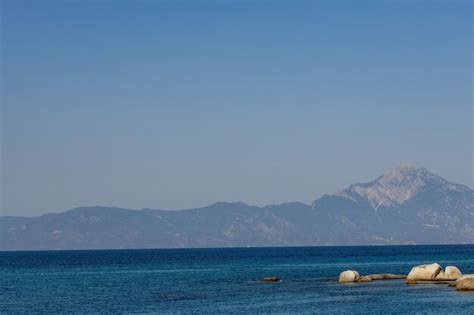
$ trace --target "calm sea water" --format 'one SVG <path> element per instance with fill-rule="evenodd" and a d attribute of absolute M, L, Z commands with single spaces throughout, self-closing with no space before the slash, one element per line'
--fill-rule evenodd
<path fill-rule="evenodd" d="M 362 273 L 407 273 L 413 265 L 430 262 L 438 262 L 444 266 L 448 264 L 456 265 L 465 273 L 474 273 L 474 245 L 460 246 L 323 247 L 287 248 L 193 249 L 159 250 L 64 251 L 30 252 L 0 252 L 0 313 L 160 313 L 309 313 L 454 313 L 467 314 L 474 313 L 474 293 L 458 292 L 444 285 L 429 285 L 407 286 L 403 280 L 381 281 L 357 284 L 338 284 L 335 280 L 340 272 L 346 269 L 355 269 Z M 275 275 L 284 280 L 277 283 L 261 283 L 254 280 L 268 275 Z"/>

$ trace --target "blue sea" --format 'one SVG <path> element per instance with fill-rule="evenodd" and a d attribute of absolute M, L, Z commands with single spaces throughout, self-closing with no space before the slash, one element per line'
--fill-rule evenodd
<path fill-rule="evenodd" d="M 0 252 L 0 313 L 154 313 L 158 314 L 169 313 L 318 313 L 333 314 L 381 313 L 388 314 L 403 313 L 447 313 L 474 314 L 474 292 L 458 292 L 446 285 L 432 284 L 409 286 L 402 279 L 355 284 L 340 284 L 336 282 L 339 272 L 348 269 L 358 270 L 361 274 L 376 273 L 408 273 L 412 266 L 423 263 L 438 262 L 443 266 L 456 265 L 465 273 L 474 273 L 474 245 L 452 245 L 446 246 L 382 246 L 360 247 L 320 247 L 189 249 L 124 250 Z M 276 283 L 264 283 L 255 281 L 263 276 L 277 276 L 283 280 Z"/>

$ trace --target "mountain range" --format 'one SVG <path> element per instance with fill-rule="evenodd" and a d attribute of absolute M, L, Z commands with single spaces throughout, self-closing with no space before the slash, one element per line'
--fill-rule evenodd
<path fill-rule="evenodd" d="M 36 217 L 0 217 L 0 250 L 107 249 L 140 248 L 234 247 L 287 246 L 354 245 L 432 244 L 474 243 L 474 190 L 462 185 L 452 183 L 422 167 L 405 164 L 386 172 L 372 182 L 354 184 L 345 189 L 330 195 L 324 195 L 309 205 L 297 202 L 259 207 L 240 202 L 234 203 L 218 202 L 203 208 L 173 211 L 150 209 L 133 210 L 129 209 L 104 207 L 80 207 L 60 213 L 47 214 Z"/>

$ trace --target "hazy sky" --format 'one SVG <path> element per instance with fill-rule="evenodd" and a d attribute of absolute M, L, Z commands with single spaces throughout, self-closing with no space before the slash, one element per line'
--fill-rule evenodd
<path fill-rule="evenodd" d="M 295 1 L 116 1 L 2 1 L 2 214 L 7 215 L 33 215 L 64 210 L 83 205 L 107 205 L 134 208 L 176 209 L 203 206 L 216 201 L 241 201 L 259 205 L 292 201 L 312 202 L 316 197 L 339 190 L 354 182 L 369 181 L 400 162 L 410 162 L 426 167 L 451 181 L 473 186 L 473 155 L 472 48 L 473 34 L 471 1 Z"/>

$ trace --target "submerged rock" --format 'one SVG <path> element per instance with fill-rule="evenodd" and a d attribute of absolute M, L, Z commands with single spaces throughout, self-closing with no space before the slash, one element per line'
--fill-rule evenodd
<path fill-rule="evenodd" d="M 358 272 L 353 270 L 345 270 L 347 271 L 343 271 L 339 276 L 339 277 L 338 281 L 341 283 L 352 282 L 356 282 L 358 281 L 360 276 Z"/>
<path fill-rule="evenodd" d="M 469 275 L 465 275 L 459 278 L 456 283 L 456 290 L 465 291 L 473 291 L 474 289 L 474 274 L 467 274 Z"/>
<path fill-rule="evenodd" d="M 456 284 L 456 280 L 439 280 L 433 279 L 435 280 L 412 280 L 407 283 L 411 285 L 416 284 L 428 284 L 430 285 L 435 284 L 446 284 L 449 286 L 455 286 Z"/>
<path fill-rule="evenodd" d="M 386 274 L 371 274 L 366 276 L 370 277 L 373 280 L 385 280 L 400 279 L 404 279 L 407 277 L 404 275 L 399 275 L 388 273 Z"/>
<path fill-rule="evenodd" d="M 371 282 L 373 279 L 368 275 L 363 275 L 365 276 L 360 276 L 357 282 Z"/>
<path fill-rule="evenodd" d="M 341 273 L 338 281 L 342 283 L 343 282 L 368 282 L 380 280 L 381 280 L 403 279 L 407 277 L 404 275 L 390 274 L 392 273 L 382 274 L 377 274 L 361 275 L 356 271 L 352 270 L 348 270 Z"/>
<path fill-rule="evenodd" d="M 269 277 L 265 277 L 261 279 L 261 281 L 266 282 L 278 282 L 279 280 L 280 279 L 275 276 L 267 276 Z"/>
<path fill-rule="evenodd" d="M 399 275 L 393 274 L 387 273 L 389 274 L 372 274 L 360 276 L 357 282 L 367 282 L 381 280 L 389 280 L 400 279 L 404 279 L 407 277 L 404 275 Z"/>
<path fill-rule="evenodd" d="M 406 278 L 406 281 L 409 283 L 414 281 L 427 280 L 434 280 L 439 273 L 440 273 L 442 269 L 440 265 L 436 263 L 432 263 L 434 264 L 426 264 L 413 267 L 410 272 Z"/>

